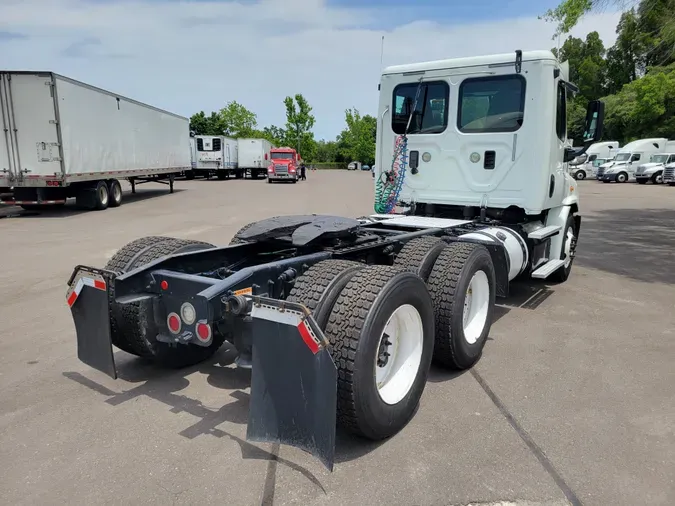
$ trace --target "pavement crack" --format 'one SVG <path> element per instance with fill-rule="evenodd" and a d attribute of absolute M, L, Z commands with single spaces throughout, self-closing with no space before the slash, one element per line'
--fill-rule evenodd
<path fill-rule="evenodd" d="M 529 434 L 518 422 L 512 414 L 482 377 L 475 367 L 470 370 L 471 374 L 509 423 L 536 458 L 558 486 L 572 506 L 582 506 L 582 503 L 575 493 L 562 477 L 553 464 Z"/>

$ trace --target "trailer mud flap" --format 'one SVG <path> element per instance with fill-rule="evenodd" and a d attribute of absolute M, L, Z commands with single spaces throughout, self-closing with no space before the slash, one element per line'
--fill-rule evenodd
<path fill-rule="evenodd" d="M 252 343 L 252 377 L 247 440 L 259 442 L 276 442 L 300 448 L 319 458 L 331 472 L 334 464 L 337 396 L 337 369 L 327 348 L 328 342 L 306 307 L 299 304 L 271 299 L 255 298 L 251 314 L 253 318 L 254 328 Z"/>
<path fill-rule="evenodd" d="M 110 329 L 108 283 L 101 270 L 85 267 L 77 267 L 74 272 L 69 283 L 69 288 L 66 295 L 67 303 L 70 307 L 76 330 L 78 358 L 87 365 L 108 375 L 114 379 L 118 379 L 114 360 Z"/>

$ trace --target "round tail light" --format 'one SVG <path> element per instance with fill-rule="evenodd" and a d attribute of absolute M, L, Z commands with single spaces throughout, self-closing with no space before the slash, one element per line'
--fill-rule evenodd
<path fill-rule="evenodd" d="M 193 305 L 186 301 L 181 307 L 181 315 L 182 319 L 187 325 L 191 325 L 195 323 L 196 317 L 196 311 Z"/>
<path fill-rule="evenodd" d="M 211 327 L 205 321 L 199 321 L 196 326 L 196 330 L 197 338 L 202 342 L 206 343 L 211 339 L 212 333 Z"/>
<path fill-rule="evenodd" d="M 182 326 L 180 317 L 175 313 L 171 312 L 167 317 L 167 326 L 173 334 L 178 334 L 180 331 Z"/>

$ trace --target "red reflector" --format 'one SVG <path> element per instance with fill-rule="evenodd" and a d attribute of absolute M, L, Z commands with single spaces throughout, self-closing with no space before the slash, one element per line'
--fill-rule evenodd
<path fill-rule="evenodd" d="M 211 337 L 211 329 L 209 325 L 200 321 L 196 326 L 196 330 L 197 336 L 200 340 L 204 342 L 208 341 Z"/>
<path fill-rule="evenodd" d="M 166 280 L 162 280 L 160 284 L 162 290 L 167 290 L 169 285 L 168 286 L 168 282 Z"/>
<path fill-rule="evenodd" d="M 177 333 L 180 331 L 181 327 L 181 322 L 179 316 L 175 313 L 170 313 L 168 316 L 167 320 L 167 324 L 169 329 L 172 333 Z"/>

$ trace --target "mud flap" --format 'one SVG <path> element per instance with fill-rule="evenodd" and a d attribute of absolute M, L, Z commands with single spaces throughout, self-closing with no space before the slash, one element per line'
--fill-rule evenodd
<path fill-rule="evenodd" d="M 114 379 L 118 379 L 113 354 L 110 327 L 108 283 L 102 271 L 93 268 L 77 266 L 71 278 L 66 296 L 67 302 L 70 307 L 76 330 L 78 358 L 87 365 L 108 375 Z"/>
<path fill-rule="evenodd" d="M 291 302 L 255 297 L 251 314 L 253 318 L 252 356 L 253 362 L 247 440 L 259 442 L 276 442 L 300 448 L 319 458 L 331 472 L 334 464 L 337 397 L 337 369 L 327 348 L 328 342 L 305 306 Z"/>

